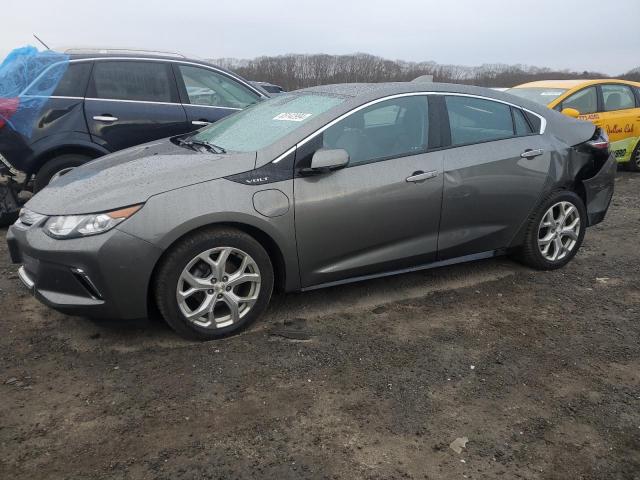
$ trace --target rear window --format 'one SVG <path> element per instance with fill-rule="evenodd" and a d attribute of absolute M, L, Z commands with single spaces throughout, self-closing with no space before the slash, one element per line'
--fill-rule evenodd
<path fill-rule="evenodd" d="M 513 123 L 510 106 L 499 102 L 463 96 L 447 96 L 445 99 L 448 112 L 451 135 L 451 143 L 455 146 L 490 141 L 512 137 L 514 134 Z"/>
<path fill-rule="evenodd" d="M 512 108 L 514 120 L 515 134 L 518 136 L 528 135 L 533 133 L 530 125 L 525 116 L 524 112 L 516 108 Z"/>
<path fill-rule="evenodd" d="M 601 86 L 604 103 L 604 107 L 605 111 L 612 111 L 635 108 L 636 102 L 633 91 L 630 86 L 624 85 L 605 84 Z"/>
<path fill-rule="evenodd" d="M 95 98 L 138 101 L 165 102 L 173 102 L 173 98 L 169 65 L 159 62 L 111 61 L 100 61 L 95 63 L 93 71 L 93 86 Z"/>
<path fill-rule="evenodd" d="M 307 94 L 302 95 L 294 94 L 284 94 L 257 104 L 223 119 L 196 134 L 193 139 L 212 143 L 230 151 L 246 152 L 258 150 L 272 144 L 316 117 L 343 102 L 343 98 L 330 96 Z"/>
<path fill-rule="evenodd" d="M 91 68 L 91 64 L 86 62 L 84 63 L 70 63 L 65 73 L 59 82 L 53 93 L 54 96 L 84 97 Z"/>
<path fill-rule="evenodd" d="M 567 91 L 567 89 L 557 88 L 513 88 L 506 91 L 508 93 L 546 106 L 565 92 Z"/>

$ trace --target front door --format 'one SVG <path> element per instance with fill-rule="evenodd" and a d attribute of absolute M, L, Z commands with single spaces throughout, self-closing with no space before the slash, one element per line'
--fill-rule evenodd
<path fill-rule="evenodd" d="M 85 114 L 92 140 L 111 151 L 115 151 L 150 141 L 184 133 L 190 130 L 183 107 L 179 102 L 176 84 L 170 65 L 157 61 L 101 60 L 95 62 L 85 104 Z"/>
<path fill-rule="evenodd" d="M 443 153 L 429 150 L 428 105 L 426 96 L 408 96 L 381 102 L 349 115 L 298 149 L 296 156 L 297 172 L 309 166 L 312 155 L 318 148 L 339 148 L 347 150 L 351 159 L 347 167 L 337 171 L 308 176 L 297 173 L 294 182 L 296 231 L 302 287 L 307 287 L 424 264 L 435 260 L 441 207 Z"/>

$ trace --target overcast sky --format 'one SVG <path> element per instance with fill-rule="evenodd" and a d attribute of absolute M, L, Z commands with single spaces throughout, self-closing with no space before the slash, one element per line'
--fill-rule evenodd
<path fill-rule="evenodd" d="M 313 1 L 269 0 L 252 1 L 236 0 L 2 0 L 2 19 L 0 31 L 0 54 L 2 58 L 14 47 L 35 43 L 31 33 L 36 33 L 52 46 L 121 46 L 176 51 L 207 58 L 233 57 L 242 58 L 290 53 L 319 53 L 340 54 L 364 52 L 388 58 L 467 65 L 479 65 L 485 63 L 518 63 L 564 69 L 600 71 L 609 74 L 620 74 L 640 65 L 640 0 L 539 0 L 523 2 L 516 0 L 320 0 Z"/>

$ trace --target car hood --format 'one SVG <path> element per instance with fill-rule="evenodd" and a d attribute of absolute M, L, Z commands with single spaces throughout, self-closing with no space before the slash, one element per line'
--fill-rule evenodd
<path fill-rule="evenodd" d="M 254 169 L 256 156 L 256 152 L 224 154 L 201 153 L 175 144 L 167 139 L 127 149 L 98 159 L 76 168 L 54 181 L 27 202 L 26 208 L 45 215 L 84 214 L 111 210 L 144 202 L 154 195 L 190 185 Z"/>

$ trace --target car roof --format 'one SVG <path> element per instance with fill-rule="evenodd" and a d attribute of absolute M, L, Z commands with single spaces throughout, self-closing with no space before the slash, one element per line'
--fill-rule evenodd
<path fill-rule="evenodd" d="M 558 88 L 571 89 L 585 85 L 607 83 L 618 83 L 636 86 L 640 86 L 640 83 L 625 80 L 615 79 L 567 79 L 565 80 L 546 80 L 530 82 L 515 86 L 514 88 Z"/>
<path fill-rule="evenodd" d="M 357 83 L 335 84 L 311 87 L 291 92 L 295 93 L 306 93 L 336 95 L 348 98 L 374 98 L 417 92 L 454 93 L 488 97 L 523 106 L 527 108 L 536 107 L 527 101 L 502 92 L 483 87 L 461 84 L 404 82 L 384 82 L 382 83 Z"/>
<path fill-rule="evenodd" d="M 117 59 L 125 58 L 155 60 L 163 60 L 175 62 L 195 63 L 205 66 L 213 67 L 218 70 L 236 78 L 240 78 L 246 83 L 251 83 L 235 73 L 206 60 L 192 57 L 188 57 L 179 53 L 123 48 L 76 48 L 54 49 L 54 51 L 68 55 L 70 60 L 83 60 L 112 58 Z"/>

